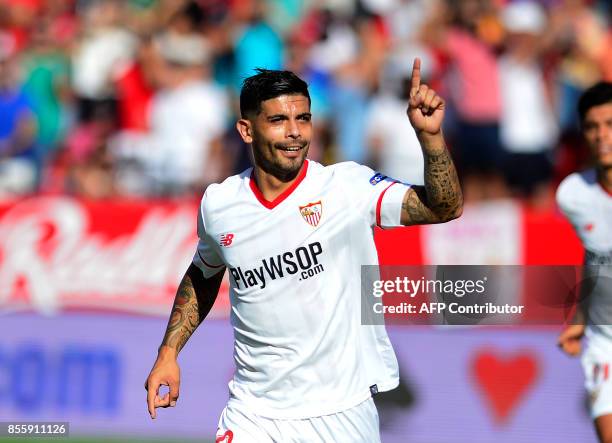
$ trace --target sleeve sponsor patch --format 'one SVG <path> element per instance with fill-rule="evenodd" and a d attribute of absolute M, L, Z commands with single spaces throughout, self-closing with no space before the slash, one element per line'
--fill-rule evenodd
<path fill-rule="evenodd" d="M 374 186 L 375 185 L 376 185 L 382 181 L 387 178 L 387 176 L 382 174 L 383 173 L 376 173 L 375 175 L 370 178 L 369 183 Z"/>

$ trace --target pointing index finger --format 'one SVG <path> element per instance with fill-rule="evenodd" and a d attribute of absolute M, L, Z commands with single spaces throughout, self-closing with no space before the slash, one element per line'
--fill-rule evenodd
<path fill-rule="evenodd" d="M 413 65 L 411 81 L 411 96 L 416 95 L 420 87 L 421 81 L 420 74 L 421 60 L 417 57 L 414 61 Z"/>

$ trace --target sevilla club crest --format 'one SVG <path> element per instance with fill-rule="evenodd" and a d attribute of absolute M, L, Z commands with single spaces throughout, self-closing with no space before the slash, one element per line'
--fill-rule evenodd
<path fill-rule="evenodd" d="M 322 201 L 317 202 L 308 204 L 308 205 L 299 207 L 300 212 L 304 220 L 312 226 L 315 227 L 317 226 L 321 218 L 322 214 Z"/>

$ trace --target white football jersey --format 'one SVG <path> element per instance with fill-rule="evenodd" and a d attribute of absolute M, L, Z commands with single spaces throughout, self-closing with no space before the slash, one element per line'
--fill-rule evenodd
<path fill-rule="evenodd" d="M 576 231 L 585 249 L 585 262 L 587 266 L 586 273 L 595 273 L 596 283 L 592 290 L 589 301 L 589 320 L 590 324 L 587 332 L 590 339 L 590 346 L 612 349 L 612 200 L 612 196 L 598 183 L 595 169 L 590 169 L 583 172 L 571 174 L 563 180 L 557 191 L 557 203 Z"/>
<path fill-rule="evenodd" d="M 272 202 L 265 200 L 251 176 L 252 168 L 208 187 L 202 199 L 198 223 L 199 245 L 193 261 L 208 278 L 226 267 L 230 277 L 231 321 L 234 331 L 234 355 L 236 371 L 229 385 L 231 395 L 241 400 L 259 415 L 272 418 L 306 418 L 334 413 L 353 407 L 368 398 L 372 392 L 394 389 L 399 382 L 397 361 L 384 326 L 361 326 L 361 266 L 379 264 L 373 237 L 373 226 L 397 226 L 400 222 L 401 204 L 408 186 L 376 173 L 369 168 L 352 162 L 341 163 L 326 167 L 312 161 L 307 161 L 291 187 Z"/>

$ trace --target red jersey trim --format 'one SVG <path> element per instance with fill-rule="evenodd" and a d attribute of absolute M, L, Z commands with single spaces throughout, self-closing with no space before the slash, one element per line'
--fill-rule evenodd
<path fill-rule="evenodd" d="M 398 182 L 392 182 L 391 184 L 387 186 L 380 195 L 377 202 L 376 209 L 376 225 L 380 227 L 381 227 L 381 211 L 382 201 L 385 194 L 390 187 L 397 183 Z"/>
<path fill-rule="evenodd" d="M 262 205 L 268 209 L 273 209 L 281 203 L 292 194 L 295 189 L 296 189 L 306 176 L 307 171 L 309 163 L 307 159 L 306 159 L 302 168 L 300 172 L 292 184 L 282 193 L 272 201 L 268 201 L 263 195 L 258 187 L 254 178 L 254 169 L 250 177 L 249 185 L 252 191 L 257 199 Z"/>

